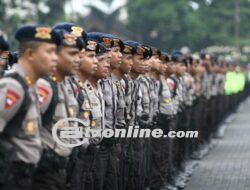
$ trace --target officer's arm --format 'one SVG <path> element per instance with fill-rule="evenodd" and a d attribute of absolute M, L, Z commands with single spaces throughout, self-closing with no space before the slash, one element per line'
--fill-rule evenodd
<path fill-rule="evenodd" d="M 52 99 L 53 93 L 53 91 L 50 83 L 46 80 L 42 78 L 41 78 L 37 81 L 36 86 L 36 91 L 38 95 L 39 101 L 41 112 L 43 115 L 46 112 L 49 107 L 50 104 Z"/>
<path fill-rule="evenodd" d="M 8 123 L 15 115 L 18 111 L 24 99 L 24 92 L 23 88 L 19 82 L 14 79 L 10 78 L 3 78 L 1 79 L 0 80 L 0 133 L 2 132 Z"/>

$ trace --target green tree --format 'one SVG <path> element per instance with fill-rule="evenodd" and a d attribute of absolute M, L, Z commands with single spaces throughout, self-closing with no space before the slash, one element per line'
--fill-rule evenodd
<path fill-rule="evenodd" d="M 128 27 L 134 34 L 133 38 L 140 41 L 165 49 L 172 49 L 187 45 L 193 50 L 198 50 L 213 45 L 245 45 L 250 43 L 250 24 L 248 21 L 250 14 L 249 10 L 250 6 L 250 2 L 247 0 L 234 0 L 230 1 L 226 0 L 194 0 L 190 1 L 184 0 L 160 0 L 156 1 L 152 0 L 130 0 L 128 4 L 129 22 Z M 195 8 L 191 6 L 192 3 L 196 3 L 197 7 Z"/>

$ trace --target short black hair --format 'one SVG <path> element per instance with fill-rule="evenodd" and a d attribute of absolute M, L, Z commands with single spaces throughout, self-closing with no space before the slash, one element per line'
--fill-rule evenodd
<path fill-rule="evenodd" d="M 24 54 L 27 49 L 32 49 L 36 50 L 41 44 L 41 42 L 33 41 L 28 41 L 24 42 L 21 42 L 19 45 L 19 55 L 20 57 Z"/>

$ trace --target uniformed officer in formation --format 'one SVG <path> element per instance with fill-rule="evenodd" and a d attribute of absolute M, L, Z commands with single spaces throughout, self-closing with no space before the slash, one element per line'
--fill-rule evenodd
<path fill-rule="evenodd" d="M 19 43 L 19 52 L 10 52 L 8 42 L 1 31 L 0 36 L 0 95 L 1 99 L 0 120 L 0 189 L 29 189 L 112 190 L 140 190 L 149 189 L 153 190 L 164 189 L 174 190 L 185 187 L 194 166 L 190 160 L 201 159 L 212 147 L 212 138 L 216 136 L 220 122 L 248 95 L 244 90 L 244 81 L 243 68 L 237 65 L 231 65 L 212 56 L 203 51 L 198 55 L 188 55 L 176 50 L 169 54 L 154 47 L 130 40 L 126 41 L 116 36 L 98 32 L 86 32 L 82 27 L 72 23 L 57 23 L 53 28 L 35 25 L 27 25 L 22 27 L 17 31 L 15 36 Z M 166 134 L 171 131 L 199 131 L 198 138 L 127 138 L 104 138 L 101 132 L 105 129 L 127 129 L 129 128 L 149 130 L 160 128 Z M 55 124 L 59 124 L 59 130 L 69 127 L 79 127 L 85 130 L 92 129 L 92 135 L 83 138 L 85 142 L 75 148 L 66 147 L 56 142 L 52 135 L 52 128 Z M 81 124 L 74 122 L 57 122 L 67 118 L 77 118 L 81 120 Z M 78 143 L 82 139 L 76 139 L 72 142 L 67 139 L 60 139 L 65 143 Z M 240 80 L 241 88 L 234 84 L 234 79 Z M 233 90 L 228 86 L 235 86 Z"/>
<path fill-rule="evenodd" d="M 0 81 L 1 100 L 0 123 L 1 156 L 0 160 L 1 166 L 1 172 L 0 183 L 1 189 L 29 189 L 32 183 L 32 179 L 37 165 L 41 157 L 43 148 L 40 134 L 41 132 L 41 117 L 38 97 L 35 86 L 37 80 L 42 77 L 50 73 L 54 66 L 57 59 L 56 53 L 55 36 L 52 32 L 52 28 L 48 27 L 31 25 L 27 25 L 22 27 L 16 32 L 15 37 L 19 43 L 19 48 L 20 56 L 18 61 L 18 65 L 15 72 L 4 76 Z"/>
<path fill-rule="evenodd" d="M 10 59 L 10 54 L 12 54 L 8 51 L 9 49 L 9 45 L 7 41 L 6 36 L 1 30 L 0 33 L 0 77 L 2 77 L 5 71 L 8 67 L 8 63 Z"/>

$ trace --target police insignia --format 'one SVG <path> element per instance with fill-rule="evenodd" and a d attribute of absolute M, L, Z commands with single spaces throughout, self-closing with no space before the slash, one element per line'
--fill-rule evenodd
<path fill-rule="evenodd" d="M 120 39 L 119 41 L 119 39 L 113 39 L 114 46 L 119 46 Z"/>
<path fill-rule="evenodd" d="M 171 103 L 171 99 L 166 99 L 163 101 L 167 104 L 170 104 Z"/>
<path fill-rule="evenodd" d="M 90 112 L 86 111 L 84 112 L 83 113 L 83 118 L 86 119 L 89 117 L 89 113 Z"/>
<path fill-rule="evenodd" d="M 47 100 L 49 93 L 49 91 L 45 88 L 40 86 L 39 85 L 38 90 L 39 103 L 42 104 Z"/>
<path fill-rule="evenodd" d="M 43 27 L 37 27 L 36 30 L 35 38 L 39 39 L 43 39 L 47 40 L 45 39 L 50 40 L 51 38 L 51 28 Z"/>
<path fill-rule="evenodd" d="M 75 35 L 77 37 L 81 37 L 82 36 L 82 32 L 85 31 L 80 27 L 74 26 L 70 29 L 72 30 L 71 34 Z"/>
<path fill-rule="evenodd" d="M 138 55 L 143 55 L 143 54 L 145 51 L 146 50 L 141 47 L 137 47 L 136 51 Z"/>
<path fill-rule="evenodd" d="M 91 122 L 91 127 L 95 127 L 96 126 L 96 122 L 97 121 L 93 120 Z"/>
<path fill-rule="evenodd" d="M 123 51 L 125 53 L 131 53 L 132 49 L 133 48 L 127 45 L 125 45 Z"/>
<path fill-rule="evenodd" d="M 8 90 L 6 95 L 5 108 L 6 109 L 8 109 L 12 107 L 17 101 L 20 97 L 17 93 L 11 90 Z"/>
<path fill-rule="evenodd" d="M 30 77 L 26 75 L 25 77 L 24 75 L 24 79 L 27 84 L 30 85 L 32 84 L 32 81 Z"/>
<path fill-rule="evenodd" d="M 85 104 L 85 108 L 88 109 L 90 109 L 90 104 L 87 102 L 83 103 Z"/>
<path fill-rule="evenodd" d="M 29 135 L 33 135 L 35 132 L 36 131 L 34 121 L 31 121 L 27 122 L 27 123 L 25 127 L 25 133 Z"/>
<path fill-rule="evenodd" d="M 102 41 L 103 39 L 103 44 L 107 47 L 111 47 L 111 42 L 112 42 L 110 38 L 103 38 Z"/>
<path fill-rule="evenodd" d="M 88 42 L 87 49 L 88 49 L 92 51 L 96 50 L 97 43 L 94 41 L 88 41 L 87 44 Z"/>
<path fill-rule="evenodd" d="M 76 44 L 76 36 L 75 36 L 72 34 L 66 34 L 65 33 L 63 42 L 67 45 L 71 46 Z"/>

